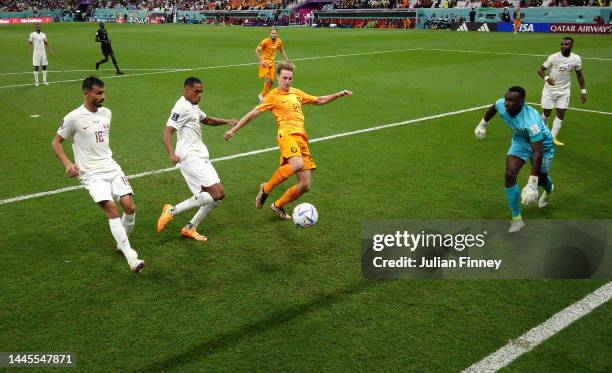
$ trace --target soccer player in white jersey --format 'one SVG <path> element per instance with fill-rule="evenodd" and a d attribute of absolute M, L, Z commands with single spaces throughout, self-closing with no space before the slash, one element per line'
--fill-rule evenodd
<path fill-rule="evenodd" d="M 47 68 L 48 62 L 46 54 L 46 48 L 48 48 L 51 54 L 55 53 L 49 44 L 45 33 L 41 32 L 41 28 L 40 24 L 35 24 L 35 32 L 30 33 L 28 46 L 31 53 L 32 51 L 33 61 L 35 86 L 39 86 L 39 82 L 38 73 L 39 67 L 42 67 L 43 84 L 48 85 L 47 78 Z"/>
<path fill-rule="evenodd" d="M 580 57 L 572 52 L 573 44 L 573 38 L 569 37 L 564 37 L 561 42 L 561 51 L 557 53 L 550 55 L 538 71 L 539 76 L 544 79 L 544 86 L 542 94 L 541 105 L 543 110 L 542 119 L 546 125 L 553 108 L 556 108 L 556 116 L 553 122 L 551 133 L 553 136 L 555 145 L 563 146 L 564 144 L 556 138 L 561 128 L 564 119 L 565 113 L 569 105 L 571 88 L 571 72 L 575 70 L 581 90 L 581 102 L 584 104 L 587 100 L 587 92 Z M 549 75 L 545 74 L 547 69 L 551 69 Z"/>
<path fill-rule="evenodd" d="M 117 249 L 123 253 L 131 270 L 136 273 L 144 268 L 145 262 L 139 259 L 136 251 L 131 247 L 128 237 L 134 227 L 136 207 L 133 198 L 133 192 L 127 178 L 118 164 L 112 157 L 112 152 L 109 146 L 109 135 L 111 119 L 111 111 L 101 106 L 105 99 L 105 89 L 103 81 L 95 77 L 87 77 L 82 84 L 82 89 L 84 96 L 84 104 L 66 115 L 52 142 L 53 149 L 64 166 L 68 177 L 77 177 L 89 192 L 94 201 L 104 210 L 108 218 L 111 232 L 117 243 Z M 75 163 L 71 162 L 64 151 L 62 143 L 65 139 L 72 140 Z M 123 209 L 123 215 L 121 219 L 113 198 L 117 198 Z"/>
<path fill-rule="evenodd" d="M 203 220 L 221 201 L 225 196 L 223 186 L 215 169 L 209 159 L 209 152 L 202 140 L 201 124 L 216 126 L 227 124 L 231 126 L 237 124 L 237 119 L 221 119 L 208 116 L 198 106 L 203 93 L 203 85 L 201 79 L 190 77 L 184 81 L 183 94 L 175 104 L 166 125 L 163 135 L 163 142 L 171 162 L 179 167 L 193 196 L 188 199 L 173 206 L 169 204 L 164 205 L 157 224 L 157 232 L 161 232 L 175 215 L 184 211 L 194 208 L 199 208 L 188 224 L 182 228 L 181 235 L 199 241 L 207 241 L 206 237 L 197 232 L 197 227 Z M 176 151 L 173 147 L 172 142 L 173 132 L 177 132 Z"/>

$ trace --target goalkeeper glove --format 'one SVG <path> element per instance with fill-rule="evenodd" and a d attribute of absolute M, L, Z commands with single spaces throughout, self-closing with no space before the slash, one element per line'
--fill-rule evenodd
<path fill-rule="evenodd" d="M 475 135 L 477 139 L 481 140 L 485 138 L 486 136 L 486 128 L 488 124 L 483 118 L 480 123 L 478 125 L 475 130 Z"/>
<path fill-rule="evenodd" d="M 538 197 L 538 176 L 531 175 L 527 183 L 522 190 L 521 195 L 521 203 L 526 206 L 537 203 Z"/>

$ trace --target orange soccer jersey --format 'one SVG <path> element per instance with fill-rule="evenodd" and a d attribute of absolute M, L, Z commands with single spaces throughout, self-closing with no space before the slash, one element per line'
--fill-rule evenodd
<path fill-rule="evenodd" d="M 258 47 L 261 51 L 263 60 L 273 65 L 275 60 L 277 48 L 278 49 L 282 47 L 282 43 L 281 39 L 277 37 L 274 41 L 269 37 L 261 41 Z"/>
<path fill-rule="evenodd" d="M 266 77 L 274 81 L 275 73 L 275 65 L 276 51 L 281 47 L 282 43 L 281 39 L 277 37 L 275 41 L 268 37 L 261 42 L 258 47 L 261 51 L 262 59 L 269 65 L 265 67 L 260 65 L 258 75 L 260 79 Z M 265 97 L 265 94 L 261 95 Z M 267 89 L 266 91 L 264 93 L 267 93 Z"/>
<path fill-rule="evenodd" d="M 255 109 L 262 111 L 271 110 L 277 122 L 278 135 L 283 136 L 293 134 L 298 134 L 307 138 L 307 134 L 304 127 L 304 116 L 302 110 L 302 105 L 316 103 L 317 97 L 309 95 L 298 89 L 292 88 L 287 92 L 283 92 L 277 88 L 272 90 L 265 96 L 264 101 Z"/>

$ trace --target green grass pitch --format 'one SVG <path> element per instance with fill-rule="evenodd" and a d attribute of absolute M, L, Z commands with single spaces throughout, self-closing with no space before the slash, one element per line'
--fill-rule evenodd
<path fill-rule="evenodd" d="M 205 245 L 180 238 L 179 230 L 192 213 L 181 214 L 159 235 L 154 228 L 163 203 L 181 201 L 191 194 L 178 170 L 132 179 L 138 211 L 131 243 L 148 265 L 140 275 L 130 273 L 124 259 L 116 252 L 105 216 L 83 189 L 0 205 L 0 351 L 69 351 L 77 354 L 77 367 L 84 371 L 324 370 L 329 371 L 455 371 L 464 369 L 603 284 L 599 281 L 570 280 L 556 281 L 365 281 L 360 276 L 360 222 L 373 218 L 508 218 L 503 188 L 504 164 L 510 133 L 498 116 L 491 124 L 485 142 L 475 140 L 473 132 L 485 109 L 314 143 L 310 147 L 319 169 L 313 174 L 313 190 L 299 200 L 317 205 L 321 219 L 314 228 L 301 230 L 274 218 L 269 209 L 254 210 L 253 202 L 259 183 L 269 177 L 277 165 L 278 153 L 274 151 L 214 163 L 226 190 L 227 198 L 199 228 L 210 240 Z M 535 72 L 546 56 L 558 50 L 561 35 L 539 34 L 423 32 L 387 30 L 319 30 L 288 28 L 279 31 L 288 55 L 297 63 L 294 86 L 317 96 L 349 88 L 355 95 L 322 107 L 305 107 L 307 131 L 314 138 L 491 104 L 511 85 L 524 85 L 530 102 L 539 102 L 542 83 Z M 118 62 L 127 75 L 115 77 L 110 62 L 97 75 L 106 80 L 107 105 L 113 112 L 111 147 L 126 175 L 171 167 L 161 141 L 164 125 L 186 77 L 194 74 L 206 83 L 201 109 L 213 116 L 238 118 L 254 107 L 260 90 L 254 49 L 267 33 L 266 29 L 185 25 L 108 25 Z M 74 185 L 49 147 L 62 117 L 81 103 L 80 80 L 94 71 L 100 52 L 94 40 L 96 24 L 54 24 L 42 26 L 57 55 L 49 55 L 50 86 L 33 87 L 27 38 L 32 26 L 0 26 L 0 110 L 2 162 L 0 200 Z M 557 150 L 551 172 L 556 186 L 554 203 L 547 209 L 528 208 L 523 213 L 524 218 L 611 218 L 610 158 L 611 115 L 569 110 L 560 137 L 567 145 Z M 607 303 L 508 366 L 507 371 L 610 371 L 611 306 Z M 611 112 L 612 40 L 606 36 L 576 36 L 574 52 L 582 56 L 589 97 L 587 105 L 581 105 L 575 76 L 571 107 Z M 223 140 L 224 127 L 204 127 L 203 134 L 213 159 L 275 146 L 275 123 L 270 113 L 264 113 L 229 142 Z M 463 53 L 449 50 L 499 52 L 508 54 Z M 291 184 L 287 183 L 273 191 L 273 199 Z M 523 170 L 518 183 L 524 183 L 528 172 Z"/>

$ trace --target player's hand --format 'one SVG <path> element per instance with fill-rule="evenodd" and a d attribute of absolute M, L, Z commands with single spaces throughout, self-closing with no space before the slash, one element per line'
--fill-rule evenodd
<path fill-rule="evenodd" d="M 546 81 L 550 86 L 555 86 L 555 83 L 553 79 L 549 77 Z"/>
<path fill-rule="evenodd" d="M 263 67 L 267 67 L 268 65 L 266 61 L 261 61 L 260 65 Z"/>
<path fill-rule="evenodd" d="M 66 167 L 66 175 L 71 178 L 79 176 L 79 169 L 77 165 L 71 164 L 70 165 Z"/>
<path fill-rule="evenodd" d="M 587 101 L 587 95 L 586 93 L 582 93 L 581 96 L 581 100 L 582 104 L 585 104 Z"/>
<path fill-rule="evenodd" d="M 237 125 L 239 120 L 234 118 L 235 119 L 229 119 L 227 123 L 229 125 L 233 127 L 233 126 Z"/>
<path fill-rule="evenodd" d="M 230 130 L 224 133 L 224 138 L 226 141 L 231 139 L 234 135 L 235 133 L 232 131 Z"/>
<path fill-rule="evenodd" d="M 179 156 L 175 155 L 171 156 L 170 155 L 170 160 L 172 163 L 172 164 L 176 165 L 176 164 L 181 162 L 181 158 Z"/>
<path fill-rule="evenodd" d="M 475 136 L 478 140 L 482 140 L 485 139 L 486 135 L 486 129 L 487 123 L 483 121 L 480 122 L 475 129 Z"/>
<path fill-rule="evenodd" d="M 521 195 L 521 203 L 526 206 L 537 203 L 538 197 L 538 176 L 530 175 L 528 182 L 522 190 Z"/>
<path fill-rule="evenodd" d="M 344 90 L 339 92 L 338 93 L 338 97 L 351 96 L 353 95 L 353 92 L 348 90 Z"/>
<path fill-rule="evenodd" d="M 289 63 L 293 63 L 292 62 L 289 58 L 285 58 L 285 61 Z"/>

